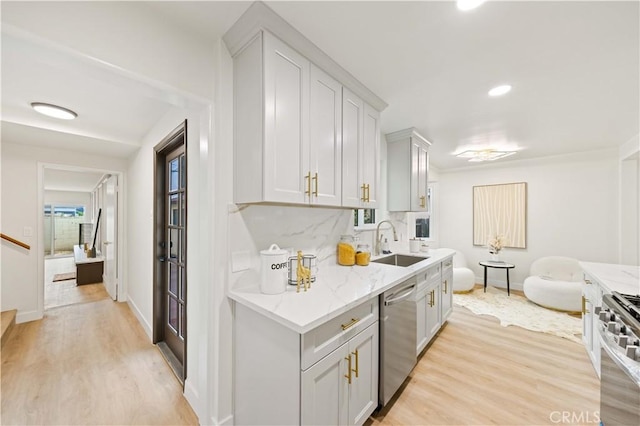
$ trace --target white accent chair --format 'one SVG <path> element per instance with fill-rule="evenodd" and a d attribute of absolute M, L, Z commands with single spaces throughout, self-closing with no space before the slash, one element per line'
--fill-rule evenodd
<path fill-rule="evenodd" d="M 454 293 L 468 292 L 472 290 L 475 284 L 475 276 L 471 269 L 468 268 L 464 254 L 456 249 L 456 253 L 453 258 L 453 289 Z"/>
<path fill-rule="evenodd" d="M 530 276 L 524 280 L 523 289 L 525 296 L 532 302 L 544 307 L 562 311 L 576 312 L 581 311 L 581 304 L 583 273 L 577 259 L 558 256 L 542 257 L 533 262 L 530 268 Z"/>

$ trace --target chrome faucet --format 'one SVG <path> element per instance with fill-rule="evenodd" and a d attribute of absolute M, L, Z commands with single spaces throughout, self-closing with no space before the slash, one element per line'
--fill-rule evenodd
<path fill-rule="evenodd" d="M 394 241 L 398 241 L 398 239 L 395 227 L 391 221 L 387 220 L 382 220 L 384 221 L 379 222 L 376 229 L 375 244 L 374 255 L 380 255 L 380 251 L 381 237 L 384 235 L 380 235 L 379 230 L 381 225 L 386 222 L 390 224 L 393 232 L 393 235 Z"/>

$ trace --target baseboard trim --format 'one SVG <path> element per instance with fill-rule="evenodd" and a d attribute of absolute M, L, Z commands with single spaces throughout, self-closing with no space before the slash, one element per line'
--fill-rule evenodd
<path fill-rule="evenodd" d="M 18 311 L 16 315 L 16 324 L 38 320 L 44 319 L 43 318 L 43 312 L 37 311 L 32 311 L 22 312 Z"/>
<path fill-rule="evenodd" d="M 184 384 L 184 389 L 183 394 L 185 398 L 194 411 L 199 420 L 199 423 L 202 424 L 201 417 L 202 419 L 202 414 L 200 411 L 200 406 L 201 408 L 199 393 L 195 387 L 192 383 L 188 376 Z"/>
<path fill-rule="evenodd" d="M 128 297 L 126 302 L 129 306 L 132 311 L 142 326 L 145 332 L 151 341 L 153 340 L 152 335 L 152 329 L 150 325 L 145 318 L 135 303 L 132 298 Z"/>

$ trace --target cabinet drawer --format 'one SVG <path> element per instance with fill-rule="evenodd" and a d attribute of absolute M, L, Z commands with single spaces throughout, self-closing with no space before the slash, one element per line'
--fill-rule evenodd
<path fill-rule="evenodd" d="M 302 358 L 301 366 L 302 370 L 306 370 L 318 361 L 373 323 L 378 320 L 378 298 L 376 297 L 350 310 L 306 333 L 301 336 L 301 348 Z"/>
<path fill-rule="evenodd" d="M 441 264 L 438 264 L 431 267 L 425 271 L 417 274 L 418 286 L 418 291 L 420 291 L 421 287 L 434 280 L 435 279 L 440 280 L 441 268 Z"/>
<path fill-rule="evenodd" d="M 450 258 L 442 262 L 442 271 L 443 275 L 447 274 L 448 272 L 452 270 L 453 266 L 453 260 Z"/>

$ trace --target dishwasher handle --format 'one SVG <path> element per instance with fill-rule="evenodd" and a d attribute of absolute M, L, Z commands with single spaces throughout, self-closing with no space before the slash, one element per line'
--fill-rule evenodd
<path fill-rule="evenodd" d="M 396 294 L 393 294 L 394 297 L 385 299 L 384 302 L 384 306 L 390 306 L 394 304 L 399 303 L 410 298 L 416 286 L 415 284 L 408 287 L 406 287 L 396 298 Z"/>

